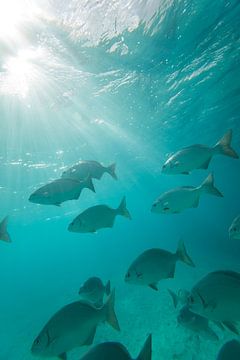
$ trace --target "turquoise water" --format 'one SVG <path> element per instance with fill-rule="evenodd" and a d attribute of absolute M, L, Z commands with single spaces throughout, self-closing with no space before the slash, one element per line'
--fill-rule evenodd
<path fill-rule="evenodd" d="M 210 271 L 218 269 L 239 270 L 240 242 L 228 238 L 228 229 L 232 221 L 240 212 L 240 161 L 221 156 L 214 157 L 208 170 L 198 170 L 189 175 L 165 175 L 161 173 L 162 165 L 169 155 L 185 146 L 197 143 L 213 146 L 229 128 L 233 130 L 233 148 L 240 154 L 239 61 L 240 39 L 239 21 L 240 11 L 239 1 L 208 0 L 196 1 L 181 0 L 177 1 L 57 1 L 27 2 L 20 7 L 16 1 L 10 10 L 4 5 L 1 14 L 11 15 L 4 28 L 0 26 L 0 116 L 1 131 L 0 152 L 0 219 L 9 214 L 9 232 L 12 238 L 12 244 L 1 242 L 0 259 L 1 268 L 0 327 L 1 340 L 0 359 L 9 360 L 34 359 L 30 352 L 32 342 L 48 319 L 61 307 L 78 299 L 79 286 L 90 276 L 99 276 L 106 282 L 109 278 L 116 289 L 116 311 L 121 329 L 119 334 L 106 324 L 98 326 L 94 344 L 111 340 L 121 341 L 129 350 L 133 357 L 137 356 L 147 335 L 153 333 L 153 360 L 161 359 L 214 360 L 222 344 L 235 336 L 212 326 L 220 338 L 219 343 L 197 337 L 177 324 L 178 310 L 174 309 L 166 289 L 191 288 L 197 280 Z M 61 207 L 37 205 L 28 201 L 29 195 L 38 187 L 61 176 L 63 170 L 82 159 L 93 159 L 107 165 L 116 161 L 117 182 L 105 173 L 101 181 L 94 180 L 96 195 L 85 188 L 79 200 L 66 202 Z M 175 279 L 160 281 L 158 293 L 149 288 L 130 285 L 124 282 L 125 273 L 135 257 L 148 248 L 157 247 L 175 251 L 179 238 L 184 239 L 188 251 L 197 266 L 193 269 L 178 262 Z M 199 185 L 213 170 L 217 187 L 224 194 L 224 198 L 202 197 L 198 208 L 174 215 L 157 215 L 150 212 L 153 201 L 163 192 L 180 185 Z M 127 206 L 132 216 L 132 222 L 119 216 L 113 228 L 100 230 L 97 234 L 76 234 L 68 232 L 67 228 L 72 219 L 89 206 L 104 204 L 117 207 L 123 195 L 127 195 Z M 80 359 L 80 354 L 86 351 L 85 347 L 69 352 L 69 360 Z M 14 17 L 12 28 L 7 27 Z M 24 17 L 21 9 L 27 9 Z"/>

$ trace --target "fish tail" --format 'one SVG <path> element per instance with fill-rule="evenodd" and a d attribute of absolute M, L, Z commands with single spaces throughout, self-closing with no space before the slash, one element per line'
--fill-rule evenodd
<path fill-rule="evenodd" d="M 145 342 L 141 351 L 136 360 L 151 360 L 152 358 L 152 335 L 150 334 L 147 338 Z"/>
<path fill-rule="evenodd" d="M 2 221 L 0 224 L 0 240 L 7 242 L 11 242 L 11 240 L 10 235 L 9 235 L 7 230 L 8 220 L 8 216 L 6 216 Z"/>
<path fill-rule="evenodd" d="M 117 209 L 118 214 L 123 216 L 131 220 L 131 216 L 126 206 L 126 197 L 124 196 L 118 208 Z"/>
<path fill-rule="evenodd" d="M 111 290 L 111 285 L 110 280 L 106 283 L 105 290 L 106 295 L 108 295 L 109 297 Z"/>
<path fill-rule="evenodd" d="M 217 154 L 221 154 L 234 158 L 239 158 L 239 157 L 235 150 L 231 147 L 232 135 L 232 130 L 230 129 L 217 143 L 214 147 L 214 151 L 215 150 Z"/>
<path fill-rule="evenodd" d="M 115 329 L 119 331 L 120 331 L 120 328 L 117 317 L 116 316 L 114 308 L 115 300 L 115 288 L 111 293 L 104 307 L 106 311 L 106 321 Z"/>
<path fill-rule="evenodd" d="M 195 265 L 191 258 L 190 257 L 187 253 L 183 240 L 180 239 L 177 250 L 176 254 L 178 259 L 179 260 L 183 262 L 192 267 L 195 267 Z"/>
<path fill-rule="evenodd" d="M 116 168 L 116 164 L 114 163 L 110 165 L 111 166 L 106 167 L 106 172 L 107 172 L 116 180 L 118 180 L 117 176 L 115 172 Z"/>
<path fill-rule="evenodd" d="M 223 197 L 222 193 L 214 186 L 214 177 L 212 173 L 208 175 L 208 176 L 201 185 L 200 188 L 202 191 L 208 194 L 215 195 L 213 196 Z"/>

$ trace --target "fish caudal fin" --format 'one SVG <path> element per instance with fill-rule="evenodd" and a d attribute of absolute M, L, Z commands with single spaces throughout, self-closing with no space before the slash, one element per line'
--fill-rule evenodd
<path fill-rule="evenodd" d="M 152 335 L 150 334 L 146 340 L 142 349 L 139 355 L 136 360 L 151 360 L 152 358 Z"/>
<path fill-rule="evenodd" d="M 208 176 L 201 185 L 200 188 L 202 191 L 208 194 L 215 195 L 213 196 L 223 197 L 222 193 L 214 186 L 214 177 L 212 173 L 208 175 Z"/>
<path fill-rule="evenodd" d="M 118 214 L 127 218 L 131 220 L 132 219 L 130 214 L 126 206 L 126 197 L 124 196 L 118 208 L 117 209 Z"/>
<path fill-rule="evenodd" d="M 116 168 L 116 164 L 114 163 L 112 164 L 108 167 L 106 167 L 106 172 L 107 172 L 116 180 L 118 180 L 117 176 L 115 172 Z"/>
<path fill-rule="evenodd" d="M 176 253 L 178 260 L 182 261 L 183 262 L 192 267 L 195 267 L 195 265 L 191 258 L 190 257 L 187 253 L 183 240 L 180 240 L 178 244 L 178 248 Z"/>
<path fill-rule="evenodd" d="M 86 188 L 87 188 L 94 192 L 96 192 L 95 189 L 91 176 L 88 176 L 86 180 L 86 186 L 85 184 Z"/>
<path fill-rule="evenodd" d="M 0 240 L 7 242 L 11 242 L 11 240 L 10 235 L 9 235 L 7 230 L 8 220 L 8 216 L 6 216 L 2 221 L 0 224 Z"/>
<path fill-rule="evenodd" d="M 110 280 L 106 283 L 105 290 L 106 295 L 108 295 L 109 297 L 111 290 L 111 285 Z"/>
<path fill-rule="evenodd" d="M 115 298 L 115 290 L 113 290 L 110 295 L 104 307 L 105 307 L 106 311 L 106 320 L 112 327 L 118 331 L 120 331 L 120 328 L 117 317 L 116 316 L 114 308 Z"/>
<path fill-rule="evenodd" d="M 219 154 L 221 154 L 234 158 L 239 158 L 238 154 L 236 153 L 234 149 L 231 148 L 232 134 L 232 130 L 229 130 L 220 140 L 214 147 L 215 151 Z"/>

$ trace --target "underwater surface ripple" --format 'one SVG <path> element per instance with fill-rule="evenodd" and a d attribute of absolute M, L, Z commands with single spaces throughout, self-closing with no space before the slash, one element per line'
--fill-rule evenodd
<path fill-rule="evenodd" d="M 0 31 L 0 197 L 1 201 L 0 220 L 8 215 L 12 244 L 1 242 L 0 259 L 1 268 L 0 331 L 1 339 L 0 360 L 30 360 L 36 358 L 30 352 L 33 340 L 51 316 L 64 305 L 79 299 L 78 292 L 80 285 L 90 276 L 98 276 L 116 288 L 116 311 L 121 329 L 119 334 L 107 325 L 99 325 L 93 344 L 105 341 L 121 341 L 135 359 L 149 333 L 153 334 L 153 360 L 215 360 L 221 345 L 235 336 L 212 325 L 221 340 L 211 341 L 198 337 L 177 324 L 178 311 L 174 308 L 167 289 L 191 288 L 201 277 L 214 270 L 225 269 L 239 271 L 240 242 L 229 239 L 228 230 L 232 221 L 240 212 L 240 161 L 218 155 L 213 158 L 208 170 L 198 170 L 189 175 L 167 175 L 162 173 L 162 165 L 171 154 L 184 147 L 194 144 L 214 145 L 231 128 L 233 132 L 232 146 L 240 155 L 240 29 L 239 25 L 240 5 L 239 0 L 200 0 L 90 1 L 37 0 L 30 2 L 38 9 L 17 29 L 19 36 L 7 36 Z M 80 160 L 96 160 L 106 165 L 116 162 L 117 182 L 106 173 L 100 181 L 94 179 L 96 194 L 85 189 L 79 200 L 66 202 L 61 207 L 37 205 L 28 201 L 30 194 L 44 184 L 61 176 L 62 172 Z M 161 281 L 158 292 L 146 287 L 132 286 L 124 282 L 124 277 L 131 261 L 148 248 L 157 247 L 175 252 L 180 238 L 184 239 L 188 251 L 197 267 L 193 268 L 177 263 L 175 278 Z M 166 215 L 151 213 L 151 206 L 159 194 L 178 186 L 197 186 L 213 171 L 217 187 L 224 194 L 224 198 L 202 197 L 198 209 L 190 209 L 180 214 Z M 67 231 L 69 223 L 81 212 L 92 205 L 103 204 L 116 208 L 125 194 L 132 221 L 118 217 L 112 229 L 105 229 L 94 234 L 75 234 Z M 88 347 L 74 349 L 69 354 L 69 360 L 78 360 Z"/>

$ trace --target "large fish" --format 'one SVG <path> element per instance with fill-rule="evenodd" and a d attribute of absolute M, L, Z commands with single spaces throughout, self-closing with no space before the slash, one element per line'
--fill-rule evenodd
<path fill-rule="evenodd" d="M 147 250 L 137 257 L 130 266 L 125 276 L 125 280 L 127 283 L 145 286 L 148 286 L 155 290 L 159 290 L 157 286 L 160 280 L 174 277 L 175 273 L 176 262 L 181 261 L 185 263 L 190 266 L 194 267 L 195 266 L 193 262 L 187 253 L 183 241 L 180 240 L 178 246 L 176 253 L 172 253 L 168 251 L 157 248 Z"/>
<path fill-rule="evenodd" d="M 104 173 L 108 173 L 109 174 L 116 180 L 117 180 L 117 175 L 116 177 L 115 169 L 116 165 L 114 164 L 110 164 L 112 165 L 106 167 L 96 161 L 81 161 L 79 162 L 62 173 L 62 177 L 65 178 L 70 178 L 79 180 L 83 180 L 87 177 L 89 176 L 93 178 L 100 180 Z"/>
<path fill-rule="evenodd" d="M 131 216 L 126 206 L 126 199 L 124 196 L 118 208 L 114 209 L 106 205 L 99 205 L 91 207 L 84 211 L 73 220 L 70 224 L 68 228 L 69 232 L 86 233 L 94 233 L 98 230 L 102 228 L 112 228 L 114 224 L 116 216 L 120 215 L 125 217 L 131 219 Z"/>
<path fill-rule="evenodd" d="M 46 185 L 43 186 L 36 190 L 34 193 L 30 195 L 29 200 L 30 202 L 39 204 L 48 205 L 53 205 L 60 206 L 64 202 L 70 200 L 77 200 L 81 193 L 84 188 L 87 188 L 95 192 L 94 186 L 90 177 L 83 181 L 79 181 L 71 179 L 63 178 L 55 180 Z"/>
<path fill-rule="evenodd" d="M 155 213 L 171 214 L 180 213 L 186 209 L 191 208 L 198 208 L 200 198 L 202 194 L 208 194 L 220 197 L 224 197 L 214 185 L 214 179 L 211 173 L 202 184 L 198 187 L 186 186 L 176 188 L 164 193 L 156 200 L 152 206 L 151 211 Z"/>
<path fill-rule="evenodd" d="M 113 342 L 106 342 L 98 345 L 97 345 L 93 348 L 84 356 L 79 360 L 133 360 L 129 353 L 125 347 L 119 343 Z M 151 360 L 152 356 L 152 340 L 151 335 L 149 335 L 140 353 L 136 359 L 137 360 Z"/>
<path fill-rule="evenodd" d="M 240 342 L 236 340 L 232 340 L 230 341 L 229 341 L 223 345 L 218 355 L 216 360 L 239 360 L 240 358 Z"/>
<path fill-rule="evenodd" d="M 97 277 L 91 277 L 82 285 L 79 291 L 79 296 L 80 294 L 81 298 L 91 302 L 92 303 L 97 307 L 102 307 L 103 303 L 104 294 L 109 295 L 110 293 L 110 281 L 108 281 L 106 285 L 104 285 L 101 279 Z"/>
<path fill-rule="evenodd" d="M 211 160 L 213 156 L 218 155 L 225 155 L 234 158 L 239 158 L 238 154 L 231 148 L 232 130 L 229 130 L 223 137 L 215 146 L 211 147 L 203 145 L 196 144 L 185 148 L 179 151 L 174 154 L 169 158 L 167 160 L 163 166 L 162 172 L 168 174 L 188 174 L 195 169 L 207 169 Z"/>
<path fill-rule="evenodd" d="M 204 338 L 208 340 L 212 340 L 215 341 L 219 340 L 219 339 L 216 333 L 209 327 L 209 323 L 208 319 L 204 318 L 204 317 L 190 311 L 188 306 L 185 305 L 180 309 L 179 314 L 177 318 L 178 323 L 184 327 Z"/>
<path fill-rule="evenodd" d="M 203 278 L 193 287 L 187 300 L 187 304 L 191 311 L 207 318 L 208 319 L 216 322 L 222 324 L 230 330 L 236 333 L 239 333 L 237 324 L 240 320 L 240 273 L 232 271 L 217 271 L 210 273 Z"/>
<path fill-rule="evenodd" d="M 240 215 L 236 217 L 233 221 L 229 229 L 229 235 L 230 239 L 239 240 L 240 240 Z"/>
<path fill-rule="evenodd" d="M 119 331 L 120 329 L 114 310 L 114 301 L 115 297 L 114 292 L 112 292 L 106 303 L 102 308 L 98 309 L 88 302 L 82 301 L 74 302 L 64 307 L 55 314 L 47 323 L 34 341 L 31 349 L 32 354 L 43 357 L 53 357 L 55 356 L 61 359 L 66 359 L 67 357 L 66 353 L 76 347 L 87 345 L 91 345 L 93 341 L 97 327 L 99 323 L 106 320 L 113 328 Z"/>
<path fill-rule="evenodd" d="M 0 226 L 0 240 L 4 241 L 5 242 L 11 242 L 11 239 L 7 229 L 8 222 L 8 218 L 7 216 L 1 221 Z"/>

